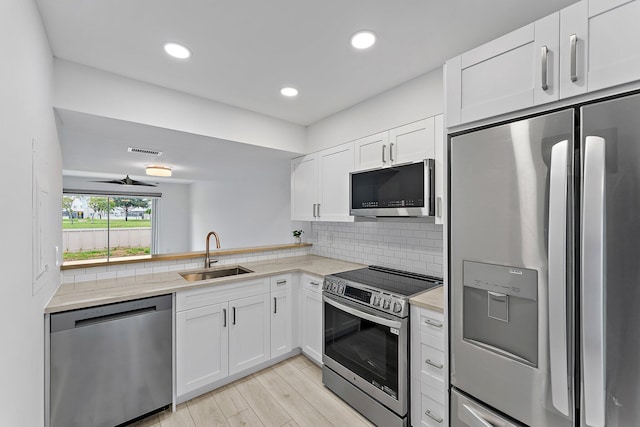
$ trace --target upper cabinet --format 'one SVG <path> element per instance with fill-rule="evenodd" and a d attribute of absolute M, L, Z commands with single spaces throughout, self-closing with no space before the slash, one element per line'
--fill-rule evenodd
<path fill-rule="evenodd" d="M 341 145 L 294 159 L 291 164 L 291 219 L 306 221 L 353 221 L 353 217 L 349 215 L 349 173 L 354 169 L 354 158 L 353 141 Z"/>
<path fill-rule="evenodd" d="M 636 47 L 640 34 L 640 27 L 636 24 L 640 15 L 640 1 L 622 0 L 584 0 L 447 61 L 445 70 L 446 112 L 446 126 L 450 127 L 562 99 L 640 79 L 640 51 Z"/>
<path fill-rule="evenodd" d="M 429 158 L 434 158 L 435 148 L 434 117 L 425 119 L 395 128 L 384 132 L 359 139 L 355 141 L 355 164 L 357 170 L 363 170 L 394 165 Z"/>

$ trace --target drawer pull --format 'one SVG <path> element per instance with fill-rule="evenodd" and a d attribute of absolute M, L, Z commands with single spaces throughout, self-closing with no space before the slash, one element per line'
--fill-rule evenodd
<path fill-rule="evenodd" d="M 443 364 L 441 364 L 434 362 L 429 359 L 427 359 L 426 358 L 425 363 L 434 367 L 438 369 L 442 369 L 443 368 Z"/>
<path fill-rule="evenodd" d="M 438 423 L 442 423 L 443 422 L 443 418 L 441 417 L 437 417 L 433 415 L 432 414 L 430 410 L 426 410 L 425 412 L 425 416 L 426 415 Z"/>
<path fill-rule="evenodd" d="M 319 282 L 312 281 L 308 282 L 310 283 L 310 285 L 314 286 L 318 286 L 320 285 Z"/>
<path fill-rule="evenodd" d="M 279 280 L 275 283 L 279 286 L 287 283 L 287 281 L 285 280 Z"/>
<path fill-rule="evenodd" d="M 430 319 L 425 319 L 425 323 L 426 323 L 432 326 L 440 328 L 444 325 L 443 324 L 439 322 L 436 322 Z"/>

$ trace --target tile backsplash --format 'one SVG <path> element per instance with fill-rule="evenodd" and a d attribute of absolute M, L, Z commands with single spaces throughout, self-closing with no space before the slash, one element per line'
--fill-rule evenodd
<path fill-rule="evenodd" d="M 443 277 L 443 230 L 442 226 L 420 219 L 387 219 L 376 221 L 367 221 L 351 223 L 321 222 L 311 222 L 311 253 L 317 255 L 370 265 L 377 265 L 420 273 Z"/>
<path fill-rule="evenodd" d="M 204 258 L 201 256 L 192 258 L 175 260 L 159 261 L 152 261 L 106 266 L 62 270 L 62 284 L 75 283 L 142 275 L 202 268 Z M 310 255 L 310 246 L 305 247 L 252 252 L 233 255 L 226 255 L 214 256 L 218 261 L 214 266 L 238 264 L 252 262 L 266 261 L 281 258 Z"/>

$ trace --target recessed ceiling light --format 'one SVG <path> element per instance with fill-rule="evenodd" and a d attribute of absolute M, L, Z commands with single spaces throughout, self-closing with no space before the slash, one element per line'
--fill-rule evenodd
<path fill-rule="evenodd" d="M 167 166 L 157 165 L 150 165 L 146 166 L 146 174 L 150 176 L 168 177 L 172 176 L 172 170 L 171 168 Z"/>
<path fill-rule="evenodd" d="M 356 33 L 352 36 L 350 40 L 353 47 L 357 49 L 366 49 L 372 47 L 376 40 L 375 34 L 371 31 L 366 30 L 364 31 L 360 31 Z"/>
<path fill-rule="evenodd" d="M 298 95 L 298 91 L 296 88 L 290 87 L 283 87 L 280 91 L 280 92 L 283 96 L 290 97 L 294 97 Z"/>
<path fill-rule="evenodd" d="M 191 56 L 191 52 L 188 48 L 183 45 L 173 42 L 164 44 L 164 49 L 166 53 L 175 58 L 182 59 L 186 59 Z"/>

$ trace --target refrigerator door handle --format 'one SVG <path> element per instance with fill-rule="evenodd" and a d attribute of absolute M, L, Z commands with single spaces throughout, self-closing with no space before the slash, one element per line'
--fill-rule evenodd
<path fill-rule="evenodd" d="M 582 283 L 582 340 L 585 423 L 592 427 L 605 427 L 605 336 L 604 287 L 605 227 L 605 140 L 601 137 L 587 136 L 585 142 L 582 205 L 581 277 Z"/>
<path fill-rule="evenodd" d="M 567 266 L 567 219 L 569 140 L 564 140 L 553 145 L 551 155 L 549 201 L 548 258 L 548 287 L 549 309 L 549 337 L 552 403 L 556 409 L 566 416 L 570 415 L 569 400 L 567 330 Z"/>
<path fill-rule="evenodd" d="M 479 414 L 473 409 L 469 406 L 465 404 L 463 404 L 464 409 L 472 416 L 471 420 L 473 423 L 473 427 L 495 427 L 494 425 L 490 423 L 486 420 Z"/>

